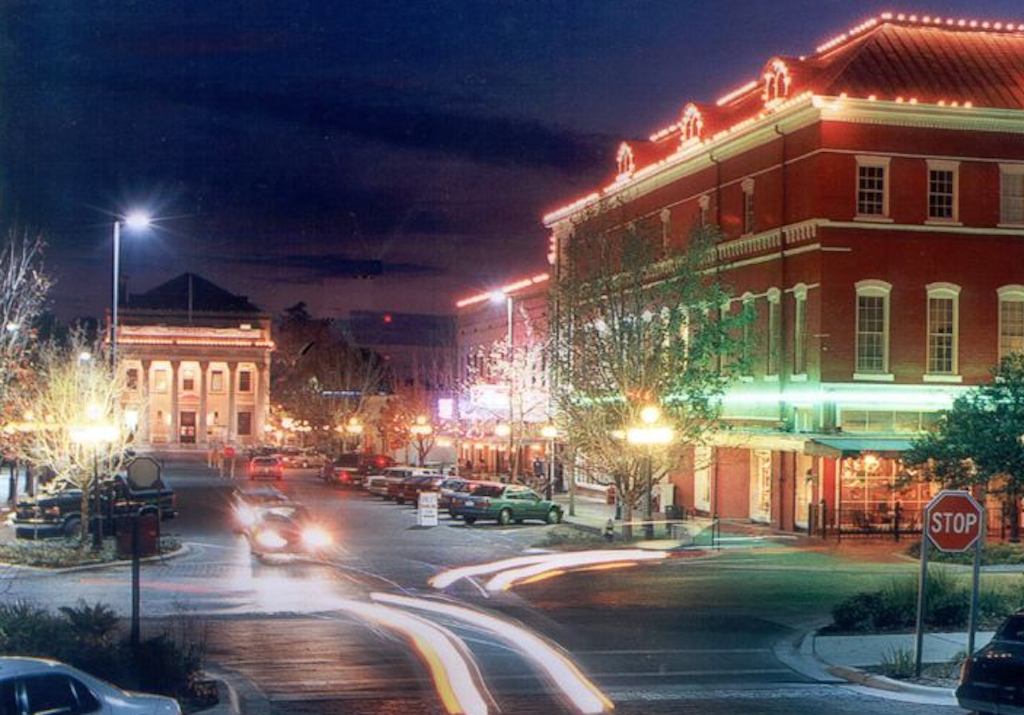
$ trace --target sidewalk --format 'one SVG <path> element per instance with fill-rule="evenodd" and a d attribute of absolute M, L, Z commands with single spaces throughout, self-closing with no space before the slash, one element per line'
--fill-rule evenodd
<path fill-rule="evenodd" d="M 615 506 L 607 503 L 606 499 L 588 495 L 584 496 L 577 494 L 574 500 L 574 514 L 570 514 L 569 495 L 555 493 L 552 499 L 563 507 L 563 521 L 579 529 L 598 534 L 604 534 L 608 521 L 612 521 L 616 538 L 621 539 L 623 521 L 615 518 Z M 677 546 L 711 545 L 712 519 L 692 517 L 684 520 L 667 520 L 664 513 L 653 514 L 655 540 L 676 542 Z M 737 538 L 749 543 L 753 536 L 745 530 L 741 534 L 720 533 L 719 537 L 724 543 Z M 640 511 L 634 511 L 632 520 L 634 536 L 641 535 L 643 527 L 643 519 Z"/>

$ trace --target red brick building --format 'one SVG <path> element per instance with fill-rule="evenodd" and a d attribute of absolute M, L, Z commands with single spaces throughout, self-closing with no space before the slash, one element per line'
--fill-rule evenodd
<path fill-rule="evenodd" d="M 1005 351 L 1024 349 L 1024 25 L 885 13 L 839 35 L 803 57 L 771 57 L 751 80 L 711 102 L 686 102 L 677 121 L 642 141 L 621 144 L 610 184 L 544 217 L 551 232 L 552 261 L 578 225 L 613 205 L 624 221 L 644 222 L 660 231 L 667 255 L 682 248 L 695 223 L 717 224 L 724 236 L 717 249 L 720 268 L 734 295 L 731 311 L 749 302 L 756 310 L 760 340 L 755 368 L 729 391 L 722 406 L 733 429 L 714 438 L 707 467 L 673 474 L 677 502 L 698 511 L 765 522 L 786 529 L 806 527 L 812 505 L 825 504 L 849 525 L 887 523 L 897 500 L 909 513 L 929 498 L 929 487 L 893 490 L 899 454 L 963 390 L 984 380 Z"/>

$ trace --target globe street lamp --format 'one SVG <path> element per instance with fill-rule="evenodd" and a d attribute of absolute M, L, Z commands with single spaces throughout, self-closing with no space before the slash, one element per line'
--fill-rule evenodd
<path fill-rule="evenodd" d="M 144 229 L 150 225 L 151 219 L 148 214 L 138 211 L 134 211 L 121 218 L 116 218 L 113 225 L 113 285 L 112 314 L 111 347 L 111 356 L 112 364 L 116 366 L 117 360 L 118 312 L 119 306 L 119 277 L 120 255 L 120 235 L 122 226 L 135 230 Z"/>
<path fill-rule="evenodd" d="M 98 464 L 98 454 L 101 446 L 115 441 L 118 436 L 118 428 L 111 423 L 101 420 L 102 414 L 102 408 L 94 403 L 86 407 L 86 413 L 90 421 L 82 424 L 70 426 L 69 432 L 71 440 L 76 444 L 83 447 L 92 449 L 93 461 L 93 475 L 92 480 L 94 517 L 96 521 L 96 529 L 93 534 L 92 543 L 93 550 L 99 550 L 102 546 L 102 529 Z"/>
<path fill-rule="evenodd" d="M 640 411 L 640 424 L 629 427 L 626 431 L 626 439 L 629 444 L 643 448 L 645 457 L 644 531 L 646 539 L 653 539 L 654 532 L 651 491 L 652 487 L 653 458 L 652 449 L 657 446 L 664 446 L 670 444 L 674 438 L 674 430 L 669 426 L 661 423 L 661 411 L 658 405 L 645 405 Z"/>

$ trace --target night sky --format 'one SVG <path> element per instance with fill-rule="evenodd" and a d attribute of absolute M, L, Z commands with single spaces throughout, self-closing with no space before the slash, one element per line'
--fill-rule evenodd
<path fill-rule="evenodd" d="M 192 270 L 276 313 L 301 299 L 318 315 L 338 315 L 354 308 L 448 313 L 455 298 L 546 268 L 543 213 L 589 191 L 611 173 L 619 140 L 643 136 L 674 121 L 688 99 L 711 100 L 754 77 L 772 54 L 810 54 L 816 44 L 885 9 L 1022 22 L 1019 1 L 930 2 L 927 6 L 829 1 L 555 0 L 243 0 L 2 0 L 0 15 L 0 222 L 42 231 L 50 240 L 49 266 L 58 279 L 53 306 L 62 317 L 102 313 L 109 301 L 112 215 L 142 205 L 163 219 L 154 231 L 122 235 L 122 270 L 134 292 Z"/>

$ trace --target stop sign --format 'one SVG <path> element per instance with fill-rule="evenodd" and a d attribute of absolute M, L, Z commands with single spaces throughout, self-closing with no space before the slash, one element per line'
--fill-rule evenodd
<path fill-rule="evenodd" d="M 940 550 L 946 552 L 964 552 L 979 539 L 983 525 L 983 509 L 968 491 L 944 490 L 934 497 L 926 509 L 926 533 L 934 545 Z"/>

